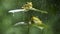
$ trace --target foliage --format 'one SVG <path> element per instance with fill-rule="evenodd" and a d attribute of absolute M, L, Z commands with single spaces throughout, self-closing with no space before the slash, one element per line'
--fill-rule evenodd
<path fill-rule="evenodd" d="M 59 10 L 60 8 L 59 8 L 60 5 L 59 4 L 59 0 L 0 0 L 0 34 L 56 34 L 57 33 L 57 34 L 59 34 L 59 32 L 56 32 L 56 29 L 58 29 L 59 27 L 55 26 L 58 23 L 59 24 L 60 21 L 57 22 L 57 20 L 59 20 L 60 16 L 59 16 L 59 12 L 60 10 Z M 39 9 L 44 11 L 47 11 L 48 12 L 48 14 L 41 13 L 36 11 L 32 11 L 30 10 L 29 12 L 14 13 L 14 16 L 12 16 L 12 13 L 8 13 L 9 10 L 20 9 L 24 3 L 25 4 L 26 2 L 30 2 L 31 1 L 33 3 L 33 7 L 37 9 Z M 42 30 L 38 28 L 38 27 L 41 27 L 35 24 L 33 24 L 28 26 L 28 24 L 25 25 L 17 25 L 17 26 L 14 26 L 14 24 L 18 23 L 18 22 L 25 22 L 25 23 L 28 23 L 31 19 L 32 16 L 35 16 L 38 17 L 40 19 L 41 19 L 44 25 L 44 28 L 46 24 L 47 28 L 45 28 Z M 38 27 L 35 26 L 38 26 Z M 33 23 L 33 22 L 32 22 Z M 59 25 L 58 25 L 59 26 Z M 56 32 L 56 33 L 55 33 Z"/>

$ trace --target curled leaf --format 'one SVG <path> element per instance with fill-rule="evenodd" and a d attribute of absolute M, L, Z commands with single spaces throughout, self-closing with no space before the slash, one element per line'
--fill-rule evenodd
<path fill-rule="evenodd" d="M 23 11 L 27 11 L 24 9 L 17 9 L 15 10 L 10 10 L 9 13 L 14 13 Z"/>
<path fill-rule="evenodd" d="M 15 24 L 14 25 L 14 26 L 21 25 L 25 25 L 27 23 L 23 22 L 19 22 Z"/>

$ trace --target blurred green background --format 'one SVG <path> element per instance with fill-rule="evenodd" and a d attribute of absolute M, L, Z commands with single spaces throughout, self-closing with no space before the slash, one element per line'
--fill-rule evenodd
<path fill-rule="evenodd" d="M 0 0 L 0 34 L 60 34 L 60 0 Z M 43 21 L 43 23 L 47 24 L 49 28 L 48 29 L 46 29 L 44 31 L 42 31 L 35 27 L 32 26 L 28 32 L 28 28 L 27 28 L 28 26 L 26 25 L 13 26 L 16 23 L 21 21 L 28 21 L 31 15 L 38 16 Z M 48 12 L 48 14 L 43 14 L 38 12 L 27 12 L 29 14 L 27 15 L 26 13 L 22 12 L 21 13 L 14 13 L 15 16 L 12 16 L 12 13 L 8 13 L 9 10 L 20 9 L 24 3 L 25 4 L 26 2 L 30 2 L 31 1 L 33 3 L 33 7 L 37 9 L 43 10 Z M 29 33 L 28 33 L 29 32 Z"/>

